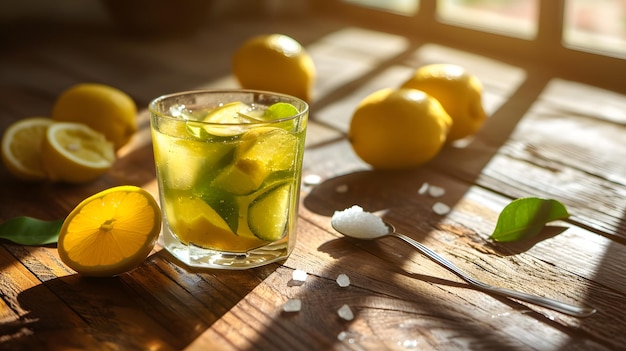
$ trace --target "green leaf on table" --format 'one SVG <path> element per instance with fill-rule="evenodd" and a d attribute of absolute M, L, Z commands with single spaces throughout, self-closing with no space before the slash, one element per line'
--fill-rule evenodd
<path fill-rule="evenodd" d="M 513 201 L 503 209 L 499 216 L 495 229 L 490 238 L 497 242 L 509 242 L 518 241 L 531 238 L 539 234 L 547 223 L 553 221 L 561 219 L 565 219 L 569 217 L 569 213 L 563 204 L 556 200 L 550 199 L 544 199 L 533 197 L 517 199 Z"/>
<path fill-rule="evenodd" d="M 0 238 L 9 240 L 17 244 L 33 246 L 52 244 L 57 243 L 60 230 L 64 220 L 47 221 L 25 216 L 19 216 L 6 221 L 0 225 Z"/>

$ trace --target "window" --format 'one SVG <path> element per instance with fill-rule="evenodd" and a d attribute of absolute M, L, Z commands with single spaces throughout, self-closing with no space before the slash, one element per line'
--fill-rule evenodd
<path fill-rule="evenodd" d="M 449 23 L 454 23 L 470 27 L 523 38 L 530 39 L 534 38 L 537 34 L 538 12 L 537 0 L 437 0 L 437 14 L 440 19 Z"/>
<path fill-rule="evenodd" d="M 403 15 L 407 15 L 409 16 L 413 15 L 417 12 L 419 5 L 419 0 L 344 0 L 345 2 L 367 7 L 383 10 Z"/>
<path fill-rule="evenodd" d="M 622 0 L 567 0 L 565 4 L 565 15 L 563 37 L 565 45 L 582 50 L 588 50 L 606 53 L 606 54 L 626 57 L 626 1 Z"/>
<path fill-rule="evenodd" d="M 309 3 L 317 12 L 353 21 L 372 29 L 402 34 L 417 43 L 433 42 L 456 47 L 465 51 L 494 56 L 508 63 L 517 65 L 524 64 L 540 65 L 561 78 L 583 81 L 611 89 L 624 90 L 623 80 L 616 78 L 616 72 L 626 72 L 626 0 L 315 0 Z"/>
<path fill-rule="evenodd" d="M 626 58 L 626 0 L 450 0 L 418 0 L 337 0 L 347 4 L 384 11 L 418 19 L 423 21 L 425 16 L 431 16 L 439 23 L 529 40 L 545 40 L 537 36 L 549 36 L 560 41 L 552 45 L 564 46 L 572 49 Z M 558 33 L 540 33 L 542 11 L 546 14 L 543 30 Z M 420 6 L 424 7 L 426 12 L 432 10 L 432 14 L 421 14 Z"/>

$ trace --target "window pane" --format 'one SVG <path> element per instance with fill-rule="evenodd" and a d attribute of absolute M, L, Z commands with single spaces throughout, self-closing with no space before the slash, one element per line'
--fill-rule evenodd
<path fill-rule="evenodd" d="M 412 16 L 417 12 L 419 4 L 419 0 L 342 0 L 345 2 L 366 7 L 374 8 L 396 13 L 403 15 Z"/>
<path fill-rule="evenodd" d="M 618 0 L 567 0 L 566 3 L 563 38 L 566 45 L 573 46 L 583 49 L 595 51 L 601 51 L 607 54 L 612 54 L 618 56 L 626 57 L 626 1 Z"/>
<path fill-rule="evenodd" d="M 437 0 L 437 12 L 439 17 L 442 21 L 473 28 L 475 29 L 529 39 L 533 39 L 536 35 L 537 31 L 538 13 L 538 5 L 537 0 Z"/>

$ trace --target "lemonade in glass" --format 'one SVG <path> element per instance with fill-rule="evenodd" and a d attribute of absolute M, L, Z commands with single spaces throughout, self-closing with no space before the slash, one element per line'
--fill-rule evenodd
<path fill-rule="evenodd" d="M 152 101 L 149 106 L 152 136 L 161 207 L 163 212 L 163 242 L 166 249 L 183 262 L 191 266 L 233 269 L 251 268 L 287 258 L 295 245 L 303 153 L 309 105 L 296 97 L 269 92 L 239 90 L 219 91 L 191 91 L 162 96 Z"/>

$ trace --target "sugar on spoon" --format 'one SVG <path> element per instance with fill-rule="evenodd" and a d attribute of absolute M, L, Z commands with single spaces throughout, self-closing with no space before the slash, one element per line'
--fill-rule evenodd
<path fill-rule="evenodd" d="M 395 237 L 411 245 L 427 257 L 450 271 L 471 285 L 483 291 L 497 295 L 513 298 L 577 317 L 586 317 L 595 313 L 597 309 L 581 306 L 577 306 L 551 299 L 504 288 L 496 287 L 477 280 L 461 270 L 449 261 L 432 250 L 415 240 L 405 235 L 396 232 L 393 226 L 372 213 L 366 212 L 360 207 L 356 205 L 343 211 L 336 211 L 331 220 L 332 227 L 338 232 L 348 237 L 366 240 L 371 240 L 389 236 Z"/>

